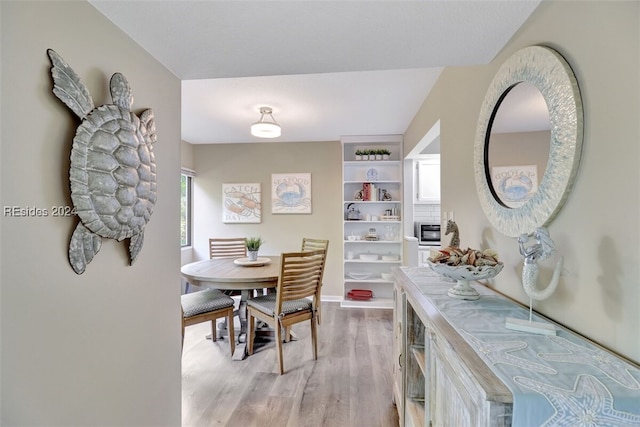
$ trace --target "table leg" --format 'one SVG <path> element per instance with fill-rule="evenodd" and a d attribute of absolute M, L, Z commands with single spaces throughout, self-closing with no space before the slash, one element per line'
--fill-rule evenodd
<path fill-rule="evenodd" d="M 250 295 L 251 290 L 241 290 L 241 296 L 240 303 L 238 311 L 238 317 L 240 321 L 240 333 L 239 333 L 235 351 L 232 357 L 232 360 L 243 360 L 247 355 L 247 349 L 246 345 L 247 341 L 247 301 Z"/>

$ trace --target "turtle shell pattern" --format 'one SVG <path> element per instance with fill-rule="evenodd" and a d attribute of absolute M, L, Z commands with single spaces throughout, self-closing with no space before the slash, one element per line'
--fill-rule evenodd
<path fill-rule="evenodd" d="M 155 159 L 152 147 L 154 130 L 153 117 L 149 110 L 145 111 L 140 119 L 133 113 L 117 105 L 107 104 L 92 110 L 78 128 L 74 138 L 71 156 L 70 181 L 72 201 L 83 224 L 90 230 L 100 236 L 115 239 L 119 241 L 142 232 L 150 218 L 156 201 L 156 170 Z"/>

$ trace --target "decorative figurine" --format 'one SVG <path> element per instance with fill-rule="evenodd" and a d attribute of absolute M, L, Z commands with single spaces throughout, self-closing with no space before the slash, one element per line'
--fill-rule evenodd
<path fill-rule="evenodd" d="M 536 300 L 543 300 L 547 298 L 556 290 L 563 265 L 563 257 L 560 258 L 555 268 L 551 282 L 544 290 L 538 289 L 536 283 L 539 271 L 537 263 L 550 257 L 555 251 L 555 245 L 551 238 L 547 229 L 543 227 L 539 227 L 531 235 L 527 234 L 522 234 L 518 238 L 520 253 L 525 257 L 522 277 L 524 289 L 529 297 Z M 537 243 L 527 247 L 525 245 L 533 235 Z"/>
<path fill-rule="evenodd" d="M 106 104 L 96 108 L 87 88 L 78 76 L 55 51 L 50 48 L 47 52 L 53 66 L 51 71 L 54 84 L 53 93 L 82 120 L 73 140 L 71 155 L 70 176 L 71 199 L 80 221 L 72 235 L 69 248 L 69 260 L 74 271 L 81 275 L 101 247 L 102 238 L 129 239 L 130 263 L 134 262 L 142 247 L 145 226 L 150 219 L 156 200 L 156 167 L 152 144 L 157 140 L 153 111 L 147 108 L 139 117 L 131 111 L 133 100 L 130 87 L 125 77 L 119 73 L 114 73 L 109 84 L 113 104 Z"/>
<path fill-rule="evenodd" d="M 452 220 L 448 220 L 445 232 L 445 236 L 451 233 L 453 233 L 452 237 L 449 244 L 449 247 L 456 247 L 456 248 L 460 247 L 460 241 L 458 227 L 456 223 Z"/>
<path fill-rule="evenodd" d="M 539 270 L 537 262 L 549 258 L 555 251 L 555 245 L 551 238 L 547 229 L 543 227 L 539 227 L 531 234 L 522 234 L 518 237 L 519 249 L 520 253 L 525 257 L 522 275 L 523 286 L 526 293 L 530 297 L 529 308 L 529 317 L 528 321 L 522 319 L 506 318 L 506 327 L 510 329 L 548 335 L 555 335 L 556 331 L 554 326 L 547 322 L 532 322 L 532 300 L 543 300 L 549 297 L 556 290 L 563 265 L 563 257 L 561 257 L 557 263 L 550 283 L 543 290 L 537 287 L 537 281 Z M 531 237 L 535 238 L 535 243 L 529 246 L 525 246 L 529 241 Z"/>

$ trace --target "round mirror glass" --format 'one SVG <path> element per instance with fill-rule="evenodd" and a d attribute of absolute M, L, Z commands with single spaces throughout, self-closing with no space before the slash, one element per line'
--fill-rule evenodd
<path fill-rule="evenodd" d="M 536 192 L 540 181 L 545 172 L 550 152 L 550 124 L 548 107 L 540 91 L 529 82 L 520 82 L 509 89 L 496 108 L 490 130 L 487 146 L 488 153 L 487 172 L 490 177 L 489 183 L 496 199 L 505 207 L 516 208 L 525 204 Z"/>
<path fill-rule="evenodd" d="M 518 50 L 500 67 L 489 87 L 480 111 L 474 149 L 474 166 L 476 186 L 482 209 L 490 222 L 496 229 L 507 236 L 516 237 L 524 233 L 528 233 L 539 227 L 548 225 L 557 214 L 568 196 L 578 169 L 582 145 L 582 104 L 576 79 L 569 65 L 559 53 L 552 49 L 541 46 L 534 46 Z M 499 158 L 506 153 L 498 141 L 497 122 L 502 114 L 501 106 L 514 90 L 535 91 L 524 84 L 532 86 L 540 93 L 547 107 L 550 127 L 547 147 L 534 147 L 541 152 L 548 152 L 546 167 L 543 160 L 538 160 L 542 155 L 524 158 Z M 537 188 L 517 201 L 506 200 L 517 193 L 523 193 L 527 187 L 534 187 L 533 183 L 527 183 L 520 188 L 512 181 L 494 182 L 491 176 L 494 168 L 505 166 L 510 167 L 532 166 L 536 165 Z M 499 196 L 498 191 L 503 189 L 508 190 L 509 196 Z M 526 148 L 512 151 L 533 151 L 533 144 Z M 493 129 L 497 131 L 495 142 L 493 138 Z"/>

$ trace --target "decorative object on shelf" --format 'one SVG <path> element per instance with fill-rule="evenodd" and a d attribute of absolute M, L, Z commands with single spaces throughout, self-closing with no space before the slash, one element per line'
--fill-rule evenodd
<path fill-rule="evenodd" d="M 251 127 L 251 135 L 261 138 L 275 138 L 281 136 L 281 128 L 275 120 L 272 113 L 272 108 L 264 106 L 265 107 L 261 107 L 259 111 L 261 115 L 259 121 L 252 124 Z M 269 118 L 265 118 L 266 115 Z"/>
<path fill-rule="evenodd" d="M 272 214 L 310 214 L 312 209 L 311 186 L 311 173 L 292 173 L 290 174 L 271 174 L 272 188 Z"/>
<path fill-rule="evenodd" d="M 258 258 L 258 253 L 259 249 L 264 242 L 261 237 L 248 237 L 246 242 L 248 257 L 250 261 L 256 261 Z"/>
<path fill-rule="evenodd" d="M 579 167 L 583 140 L 583 113 L 581 96 L 576 78 L 570 66 L 558 52 L 546 46 L 530 46 L 515 52 L 499 69 L 489 87 L 480 111 L 474 146 L 474 170 L 476 187 L 482 208 L 490 223 L 500 232 L 511 237 L 516 237 L 538 227 L 548 226 L 563 206 L 572 188 Z M 498 199 L 490 181 L 490 164 L 489 153 L 491 130 L 497 112 L 506 95 L 515 87 L 523 83 L 531 84 L 540 92 L 548 108 L 549 118 L 551 123 L 549 157 L 537 191 L 521 206 L 513 208 L 507 206 Z"/>
<path fill-rule="evenodd" d="M 381 278 L 386 281 L 393 281 L 394 276 L 393 275 L 392 273 L 388 273 L 382 272 L 381 274 Z"/>
<path fill-rule="evenodd" d="M 378 260 L 379 256 L 378 254 L 364 253 L 365 254 L 360 254 L 359 257 L 362 260 L 369 261 L 373 261 Z"/>
<path fill-rule="evenodd" d="M 222 208 L 222 213 L 223 223 L 261 223 L 261 183 L 226 183 L 222 185 L 222 195 L 223 199 Z"/>
<path fill-rule="evenodd" d="M 366 176 L 367 180 L 372 181 L 377 181 L 379 176 L 378 173 L 377 169 L 373 168 L 372 168 L 367 171 Z"/>
<path fill-rule="evenodd" d="M 369 228 L 369 229 L 366 235 L 365 236 L 365 240 L 370 241 L 376 241 L 380 238 L 378 236 L 375 228 Z"/>
<path fill-rule="evenodd" d="M 350 221 L 355 221 L 360 220 L 360 210 L 354 207 L 354 203 L 351 203 L 347 205 L 347 210 L 346 219 Z"/>
<path fill-rule="evenodd" d="M 459 248 L 460 244 L 459 232 L 457 224 L 452 220 L 448 220 L 445 232 L 445 236 L 451 233 L 453 233 L 448 247 L 452 247 Z"/>
<path fill-rule="evenodd" d="M 347 293 L 347 297 L 353 300 L 360 300 L 367 301 L 372 299 L 373 297 L 373 292 L 370 290 L 357 289 L 353 289 Z"/>
<path fill-rule="evenodd" d="M 468 300 L 477 300 L 480 296 L 478 292 L 470 285 L 469 281 L 493 278 L 502 270 L 504 264 L 498 260 L 497 253 L 491 249 L 486 249 L 482 251 L 469 248 L 462 250 L 457 247 L 447 247 L 447 248 L 432 252 L 432 256 L 428 258 L 428 263 L 433 271 L 445 277 L 457 281 L 456 285 L 448 290 L 448 295 L 453 298 Z"/>
<path fill-rule="evenodd" d="M 361 191 L 361 196 L 359 196 L 360 191 L 356 193 L 356 197 L 360 197 L 361 200 L 366 201 L 391 201 L 392 197 L 390 193 L 385 189 L 381 188 L 373 182 L 365 182 Z M 371 179 L 368 181 L 375 181 L 375 179 Z"/>
<path fill-rule="evenodd" d="M 371 273 L 365 272 L 348 272 L 347 275 L 350 278 L 356 280 L 363 280 L 367 279 L 371 277 Z"/>
<path fill-rule="evenodd" d="M 519 248 L 521 255 L 525 257 L 522 275 L 522 280 L 525 293 L 530 297 L 529 306 L 529 318 L 528 322 L 521 319 L 507 318 L 506 327 L 510 329 L 520 330 L 547 335 L 555 335 L 555 329 L 552 325 L 541 322 L 532 322 L 532 300 L 543 300 L 548 298 L 556 290 L 561 272 L 563 267 L 563 257 L 560 257 L 557 263 L 550 283 L 542 290 L 537 287 L 537 280 L 539 272 L 539 268 L 537 262 L 549 258 L 555 251 L 555 245 L 551 238 L 547 229 L 543 227 L 539 227 L 533 233 L 527 234 L 523 234 L 518 237 Z M 529 241 L 531 237 L 535 237 L 535 243 L 529 246 L 525 246 Z"/>
<path fill-rule="evenodd" d="M 144 110 L 139 117 L 132 112 L 133 96 L 127 79 L 120 73 L 113 74 L 110 81 L 110 90 L 113 104 L 106 104 L 96 108 L 88 89 L 72 68 L 51 48 L 47 52 L 52 64 L 51 72 L 54 83 L 53 93 L 82 120 L 73 140 L 70 169 L 71 198 L 80 221 L 73 232 L 69 247 L 69 261 L 76 274 L 82 274 L 101 248 L 102 238 L 110 238 L 119 241 L 129 239 L 130 264 L 134 263 L 143 245 L 145 227 L 152 215 L 156 200 L 156 167 L 153 145 L 157 139 L 154 114 L 151 109 Z"/>
<path fill-rule="evenodd" d="M 362 160 L 389 160 L 391 152 L 389 149 L 356 149 L 355 153 L 355 159 L 359 161 Z"/>
<path fill-rule="evenodd" d="M 359 190 L 354 196 L 354 200 L 360 201 L 364 201 L 363 200 L 364 195 L 363 197 L 364 190 Z"/>

